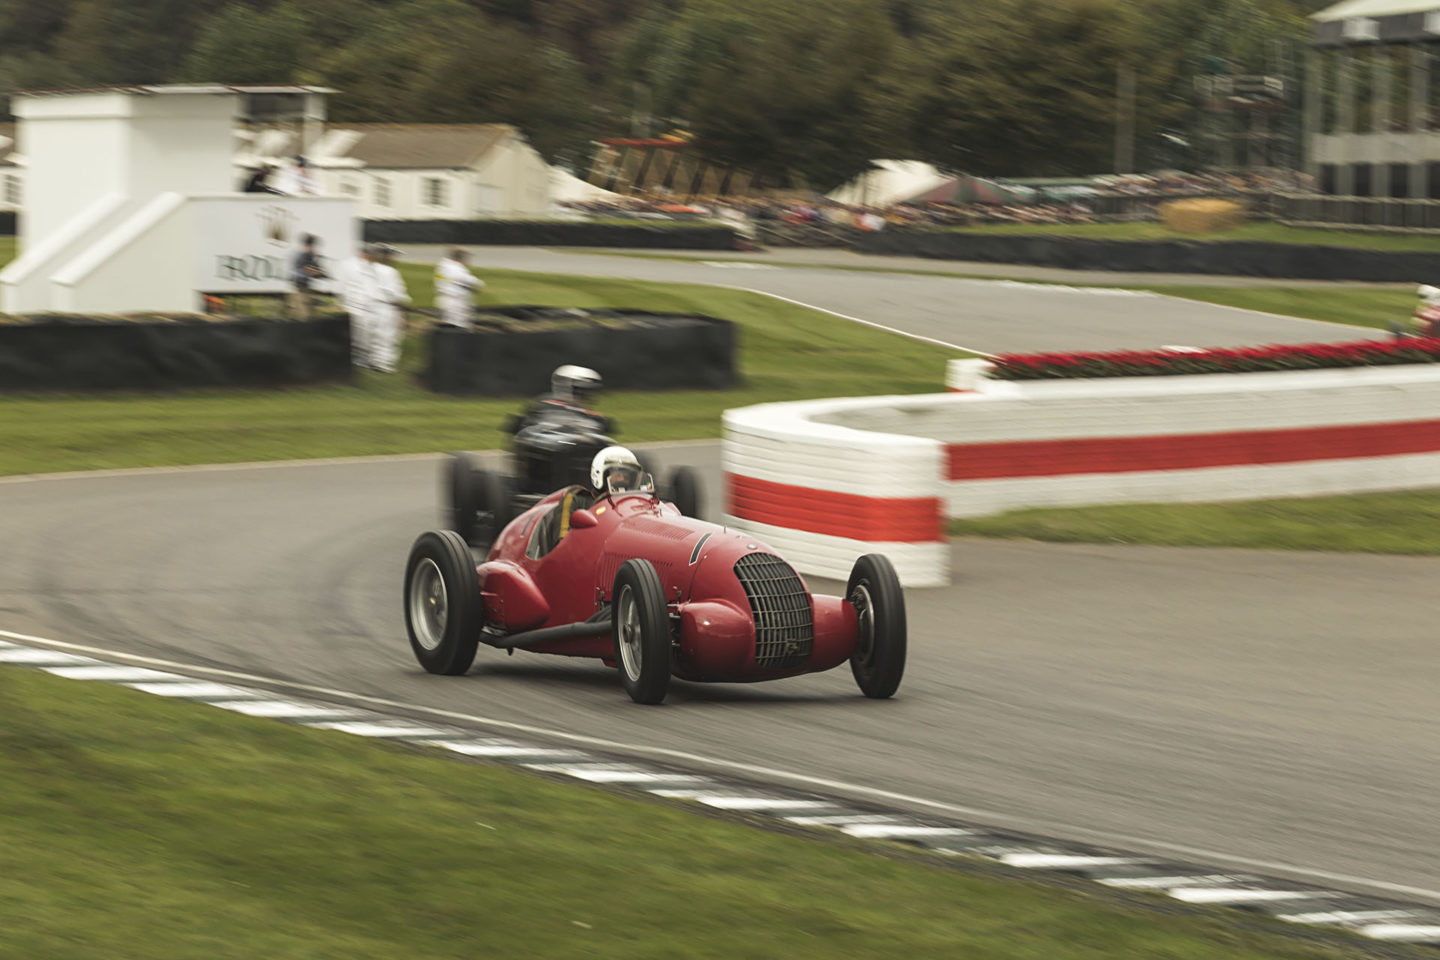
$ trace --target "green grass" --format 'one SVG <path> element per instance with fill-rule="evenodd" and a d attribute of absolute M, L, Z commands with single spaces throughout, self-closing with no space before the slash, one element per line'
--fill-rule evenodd
<path fill-rule="evenodd" d="M 218 391 L 171 395 L 0 397 L 0 475 L 85 469 L 418 452 L 500 446 L 504 417 L 517 409 L 518 399 L 459 399 L 427 394 L 410 375 L 361 374 L 353 385 L 258 391 Z M 704 313 L 732 320 L 739 326 L 741 387 L 726 391 L 611 392 L 601 405 L 621 426 L 626 442 L 718 437 L 721 413 L 727 408 L 765 401 L 863 394 L 928 392 L 943 389 L 945 359 L 959 354 L 754 294 L 699 286 L 488 271 L 481 303 L 526 303 Z M 431 267 L 406 264 L 402 269 L 419 306 L 429 305 Z M 421 365 L 421 341 L 411 338 L 402 363 L 411 374 Z M 584 358 L 556 357 L 556 364 Z"/>
<path fill-rule="evenodd" d="M 1181 240 L 1197 242 L 1252 241 L 1348 247 L 1387 251 L 1440 252 L 1440 235 L 1405 234 L 1371 231 L 1294 227 L 1268 222 L 1247 223 L 1230 230 L 1199 234 L 1174 231 L 1159 223 L 1114 222 L 1083 224 L 991 224 L 949 227 L 943 229 L 959 232 L 991 234 L 1048 235 L 1136 241 Z"/>
<path fill-rule="evenodd" d="M 1401 492 L 1202 504 L 1136 504 L 1018 510 L 990 517 L 950 521 L 951 534 L 1044 541 L 1299 550 L 1414 555 L 1440 555 L 1440 489 Z"/>
<path fill-rule="evenodd" d="M 1281 924 L 1159 909 L 1160 899 L 1084 892 L 870 853 L 853 843 L 767 832 L 653 800 L 637 799 L 332 733 L 240 717 L 213 708 L 12 668 L 0 671 L 0 939 L 7 957 L 53 960 L 330 960 L 428 960 L 432 958 L 733 958 L 982 957 L 988 960 L 1320 959 L 1349 954 L 1277 936 Z"/>
<path fill-rule="evenodd" d="M 1418 302 L 1414 287 L 1409 285 L 1402 288 L 1359 286 L 1221 286 L 1199 285 L 1155 285 L 1134 287 L 1167 295 L 1246 309 L 1316 320 L 1387 330 L 1396 322 L 1407 325 Z"/>

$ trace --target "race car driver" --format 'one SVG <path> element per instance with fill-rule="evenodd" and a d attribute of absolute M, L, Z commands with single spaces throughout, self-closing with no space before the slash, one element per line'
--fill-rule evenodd
<path fill-rule="evenodd" d="M 571 518 L 575 510 L 588 510 L 598 501 L 611 494 L 634 492 L 649 492 L 654 490 L 653 479 L 644 470 L 635 454 L 625 447 L 613 445 L 600 450 L 592 459 L 590 474 L 590 490 L 578 485 L 567 489 L 557 507 L 548 513 L 539 523 L 532 544 L 531 557 L 536 558 L 546 555 L 557 546 L 569 534 Z"/>
<path fill-rule="evenodd" d="M 513 435 L 534 424 L 555 416 L 573 417 L 578 415 L 593 421 L 600 433 L 613 433 L 614 426 L 609 419 L 585 406 L 599 393 L 603 382 L 601 377 L 595 370 L 567 363 L 559 367 L 552 373 L 550 393 L 537 398 L 525 413 L 511 418 L 507 430 Z"/>

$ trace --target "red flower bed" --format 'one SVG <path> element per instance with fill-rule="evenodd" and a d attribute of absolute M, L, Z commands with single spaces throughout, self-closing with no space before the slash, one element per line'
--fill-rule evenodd
<path fill-rule="evenodd" d="M 1340 343 L 1277 345 L 1231 349 L 1221 348 L 1194 352 L 1157 350 L 1078 353 L 1009 354 L 995 357 L 990 379 L 1021 380 L 1153 376 L 1297 370 L 1440 362 L 1440 338 L 1406 338 L 1393 340 L 1370 340 Z"/>

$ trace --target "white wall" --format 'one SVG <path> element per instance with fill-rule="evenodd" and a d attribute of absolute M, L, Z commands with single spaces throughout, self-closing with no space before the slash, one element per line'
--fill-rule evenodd
<path fill-rule="evenodd" d="M 30 248 L 109 192 L 128 197 L 128 96 L 109 93 L 45 98 L 17 97 L 12 101 L 27 162 L 24 212 L 20 222 L 21 249 Z"/>
<path fill-rule="evenodd" d="M 115 191 L 142 203 L 165 189 L 185 193 L 229 191 L 232 187 L 231 142 L 238 97 L 233 94 L 159 94 L 147 96 L 107 92 L 58 96 L 16 96 L 11 107 L 24 131 L 21 138 L 26 159 L 24 216 L 21 221 L 21 246 L 28 246 L 56 230 L 102 195 Z"/>
<path fill-rule="evenodd" d="M 190 311 L 198 308 L 198 292 L 282 292 L 290 288 L 286 262 L 298 234 L 308 231 L 324 235 L 336 256 L 347 256 L 358 241 L 358 226 L 344 200 L 234 194 L 233 133 L 239 97 L 222 87 L 156 88 L 147 93 L 114 92 L 16 97 L 12 107 L 21 124 L 27 170 L 21 227 L 22 255 L 0 272 L 4 310 L 15 313 L 47 310 L 112 313 L 151 310 Z M 264 265 L 265 269 L 234 271 L 239 278 L 223 282 L 214 275 L 218 257 Z M 276 221 L 284 228 L 283 242 L 268 235 Z"/>
<path fill-rule="evenodd" d="M 282 198 L 264 195 L 229 195 L 190 197 L 169 191 L 158 195 L 52 274 L 50 302 L 55 310 L 77 313 L 117 313 L 139 311 L 199 311 L 201 294 L 283 294 L 291 289 L 289 268 L 303 234 L 312 233 L 319 239 L 321 255 L 332 276 L 338 274 L 341 262 L 352 255 L 359 241 L 359 223 L 351 214 L 350 202 L 336 198 Z"/>

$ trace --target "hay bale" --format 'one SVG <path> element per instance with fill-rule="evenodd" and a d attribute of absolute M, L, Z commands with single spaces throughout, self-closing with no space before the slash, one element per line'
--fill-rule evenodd
<path fill-rule="evenodd" d="M 1244 222 L 1246 213 L 1244 204 L 1236 201 L 1216 199 L 1187 199 L 1164 203 L 1159 208 L 1162 220 L 1169 229 L 1185 233 L 1208 233 L 1233 229 Z"/>

